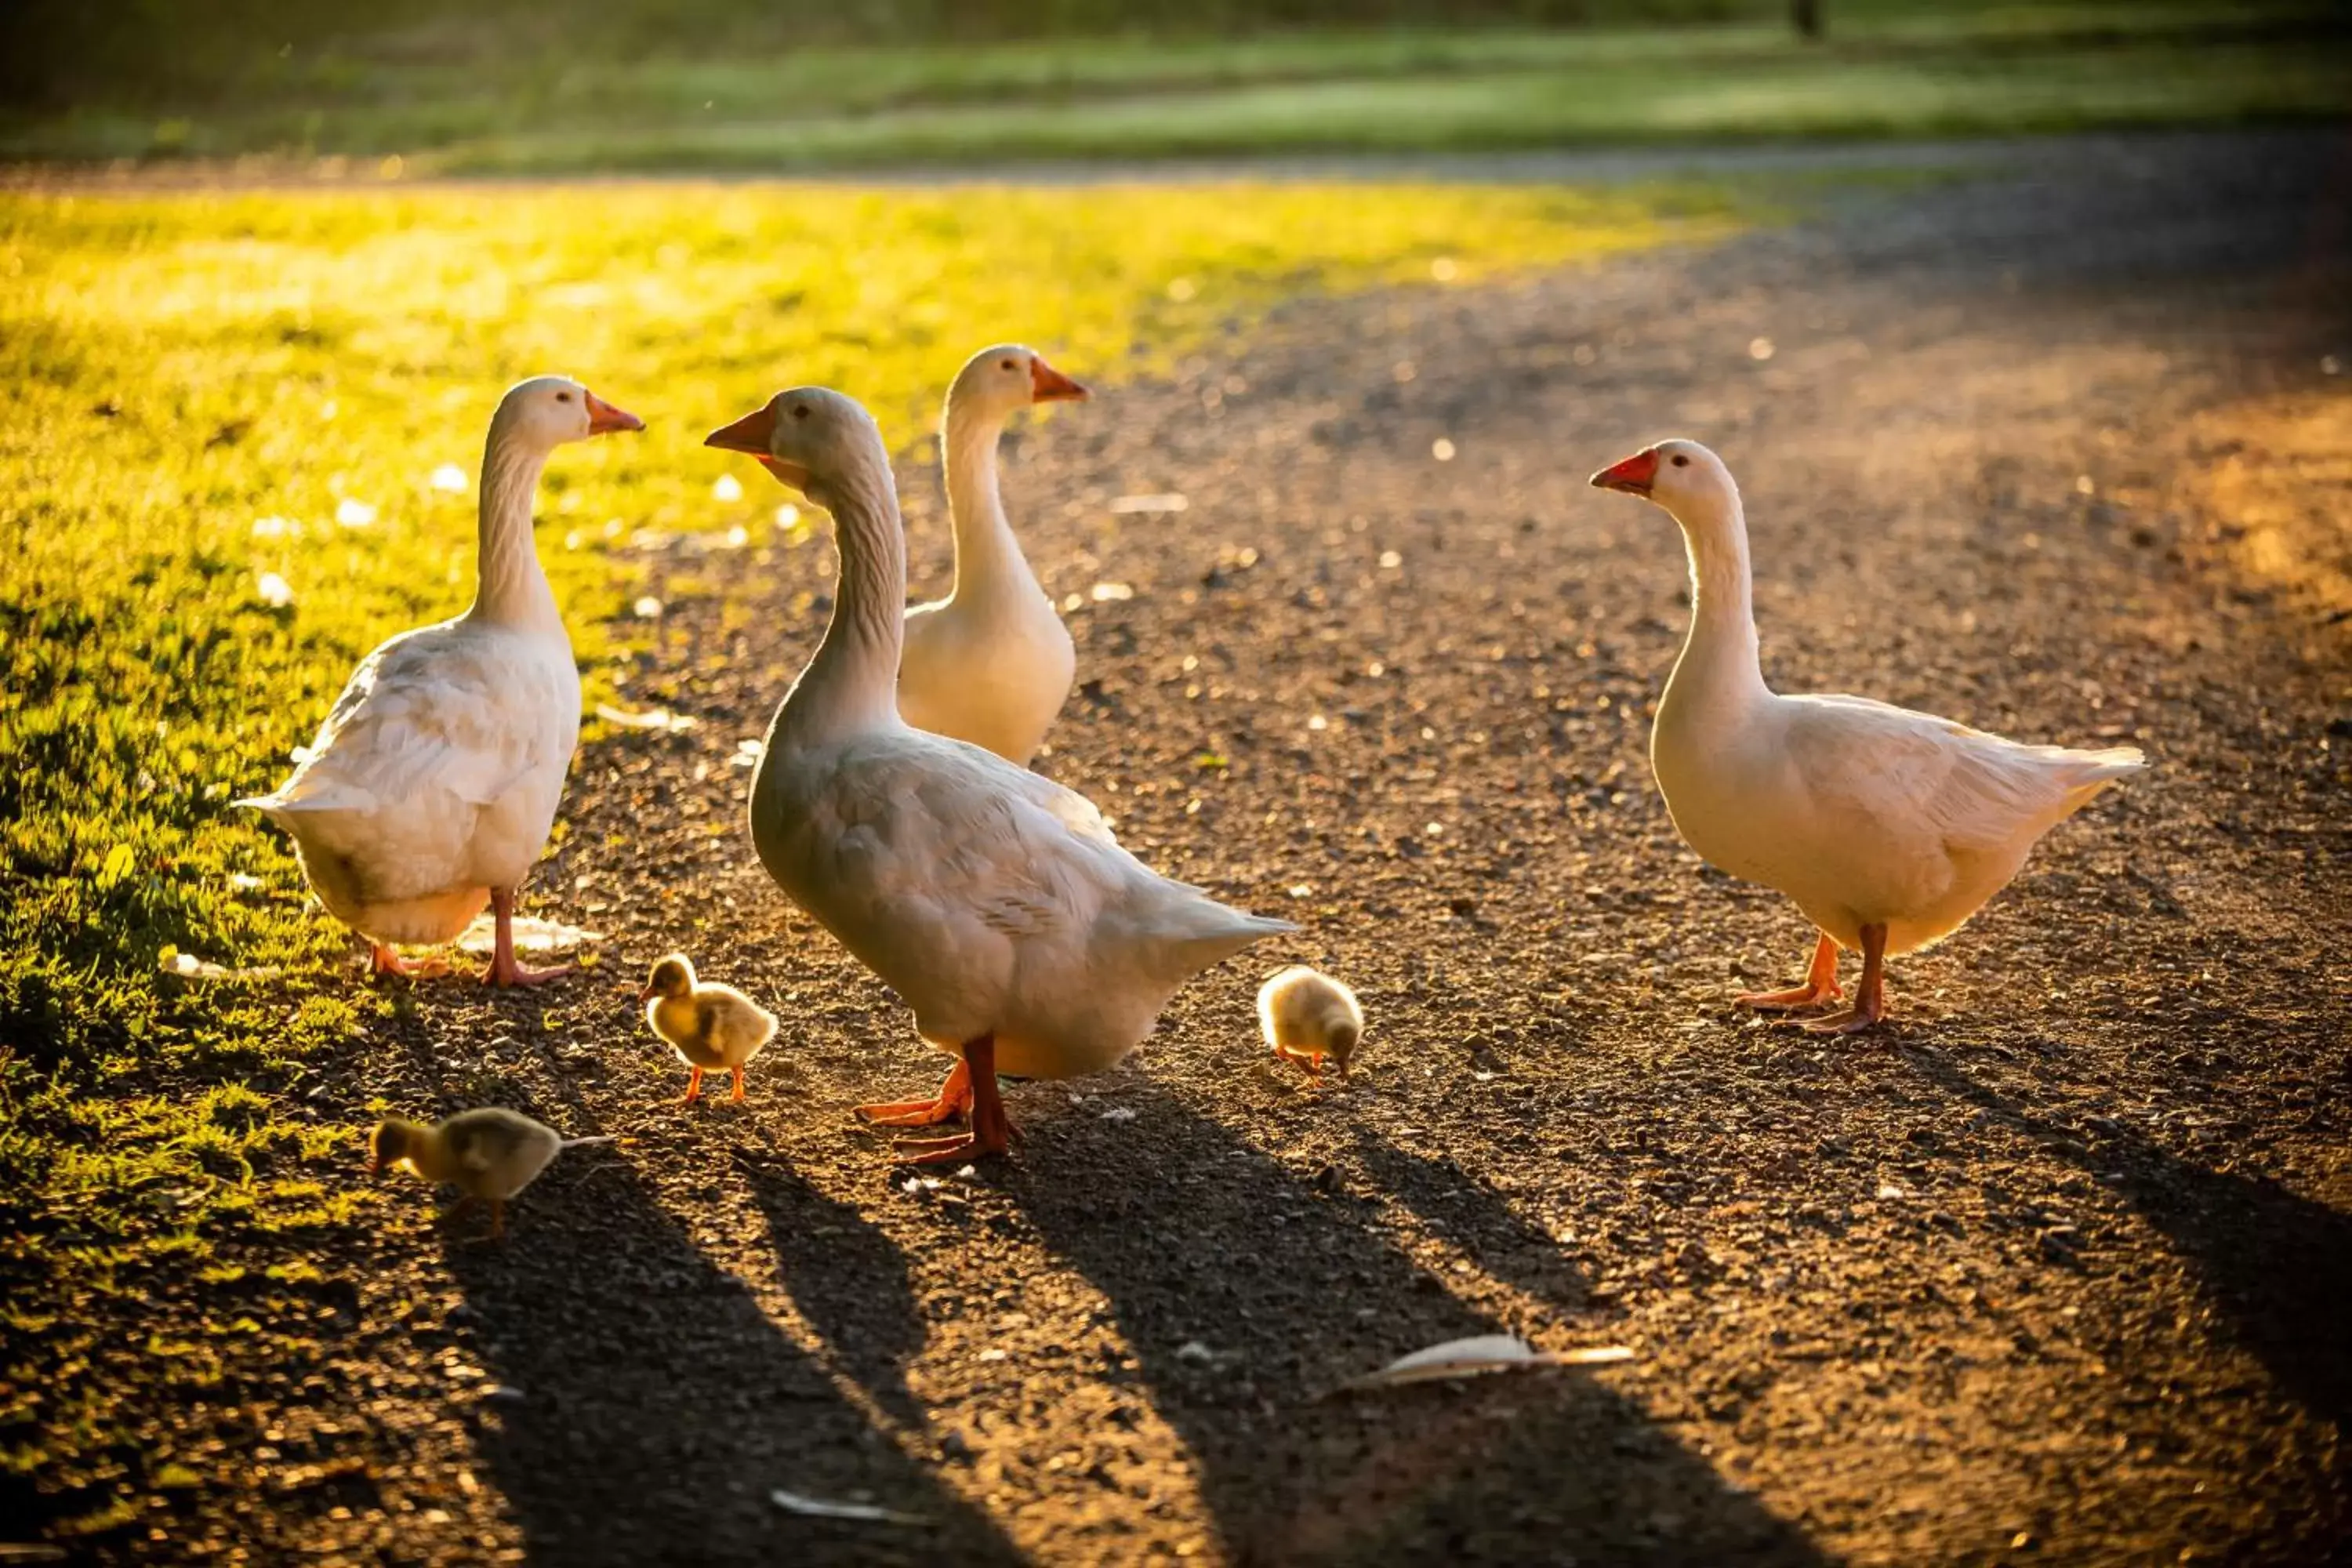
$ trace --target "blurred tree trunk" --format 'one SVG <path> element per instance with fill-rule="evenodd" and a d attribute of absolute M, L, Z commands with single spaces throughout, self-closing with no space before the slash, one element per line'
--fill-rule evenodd
<path fill-rule="evenodd" d="M 1807 40 L 1819 39 L 1822 34 L 1822 24 L 1820 0 L 1792 0 L 1791 15 L 1794 26 L 1800 37 Z"/>

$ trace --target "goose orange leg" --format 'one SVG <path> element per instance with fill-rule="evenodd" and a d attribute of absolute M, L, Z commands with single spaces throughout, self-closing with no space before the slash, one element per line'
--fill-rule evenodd
<path fill-rule="evenodd" d="M 514 911 L 514 890 L 493 889 L 491 896 L 495 922 L 495 946 L 492 960 L 483 977 L 485 984 L 502 986 L 540 984 L 569 973 L 573 966 L 566 964 L 537 969 L 523 966 L 516 957 L 512 938 L 512 921 Z"/>
<path fill-rule="evenodd" d="M 963 1161 L 1007 1152 L 1013 1131 L 1003 1105 L 994 1070 L 994 1043 L 992 1035 L 983 1035 L 963 1046 L 963 1063 L 971 1100 L 971 1131 L 961 1137 L 938 1140 L 901 1140 L 895 1145 L 902 1164 L 931 1164 Z"/>
<path fill-rule="evenodd" d="M 1889 929 L 1884 923 L 1864 926 L 1861 931 L 1864 967 L 1853 1005 L 1845 1011 L 1808 1021 L 1802 1026 L 1810 1032 L 1820 1034 L 1850 1034 L 1870 1029 L 1885 1017 L 1886 1009 L 1884 990 L 1884 959 Z"/>
<path fill-rule="evenodd" d="M 411 979 L 438 976 L 449 973 L 449 966 L 446 961 L 436 957 L 414 961 L 405 960 L 390 945 L 371 941 L 371 975 L 388 975 Z"/>
<path fill-rule="evenodd" d="M 689 1084 L 686 1091 L 676 1103 L 683 1105 L 693 1103 L 700 1097 L 703 1068 L 694 1065 L 690 1069 Z"/>
<path fill-rule="evenodd" d="M 1817 1006 L 1843 995 L 1838 981 L 1839 952 L 1836 942 L 1825 932 L 1820 933 L 1804 984 L 1782 990 L 1742 994 L 1735 998 L 1735 1004 L 1764 1011 L 1788 1011 Z"/>
<path fill-rule="evenodd" d="M 963 1117 L 972 1106 L 971 1077 L 965 1059 L 959 1058 L 945 1079 L 938 1095 L 931 1100 L 872 1104 L 857 1107 L 857 1114 L 873 1124 L 887 1126 L 931 1126 Z"/>

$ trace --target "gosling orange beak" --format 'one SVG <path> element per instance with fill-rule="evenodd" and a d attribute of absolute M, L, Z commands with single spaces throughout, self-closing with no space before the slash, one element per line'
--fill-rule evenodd
<path fill-rule="evenodd" d="M 1647 498 L 1651 494 L 1658 465 L 1656 448 L 1645 449 L 1592 475 L 1590 481 L 1594 487 Z"/>
<path fill-rule="evenodd" d="M 656 994 L 649 984 L 639 991 L 636 999 L 640 1004 L 650 1000 Z"/>
<path fill-rule="evenodd" d="M 1041 356 L 1032 356 L 1033 403 L 1087 400 L 1091 395 L 1087 387 L 1055 370 Z"/>
<path fill-rule="evenodd" d="M 592 393 L 585 393 L 585 401 L 590 418 L 590 434 L 594 435 L 609 433 L 642 431 L 645 427 L 643 421 L 636 416 L 604 401 Z"/>

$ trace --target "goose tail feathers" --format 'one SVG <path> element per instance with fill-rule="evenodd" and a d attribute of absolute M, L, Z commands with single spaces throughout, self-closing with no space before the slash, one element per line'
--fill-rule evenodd
<path fill-rule="evenodd" d="M 2063 810 L 2070 814 L 2088 804 L 2113 783 L 2140 772 L 2146 765 L 2143 753 L 2137 748 L 2118 747 L 2095 751 L 2066 751 L 2061 753 L 2059 777 L 2063 795 Z"/>
<path fill-rule="evenodd" d="M 2145 756 L 2138 748 L 2126 746 L 2095 751 L 2074 752 L 2070 758 L 2075 763 L 2075 782 L 2085 784 L 2110 782 L 2142 771 L 2146 765 Z"/>
<path fill-rule="evenodd" d="M 1202 899 L 1199 917 L 1184 921 L 1185 928 L 1170 933 L 1165 950 L 1187 973 L 1200 972 L 1267 937 L 1297 931 L 1297 927 L 1290 921 L 1251 915 Z"/>

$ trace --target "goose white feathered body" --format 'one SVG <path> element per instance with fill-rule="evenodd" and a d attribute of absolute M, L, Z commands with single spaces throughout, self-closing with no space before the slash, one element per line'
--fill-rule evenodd
<path fill-rule="evenodd" d="M 362 660 L 293 774 L 272 795 L 251 801 L 293 837 L 306 877 L 331 915 L 383 943 L 438 943 L 453 940 L 488 902 L 490 889 L 520 886 L 548 840 L 578 734 L 582 688 L 568 640 L 561 635 L 483 622 L 469 615 L 391 638 Z"/>
<path fill-rule="evenodd" d="M 1734 876 L 1780 889 L 1843 948 L 1858 949 L 1864 926 L 1884 923 L 1890 954 L 1925 948 L 1954 931 L 2014 878 L 2036 841 L 2115 780 L 2141 767 L 2136 750 L 2081 751 L 2014 742 L 1949 721 L 1854 696 L 1765 694 L 1729 721 L 1701 707 L 1662 704 L 1653 741 L 1654 770 L 1677 830 L 1700 857 Z"/>
<path fill-rule="evenodd" d="M 1148 1035 L 1166 1001 L 1192 975 L 1286 925 L 1245 915 L 1152 871 L 1119 845 L 1098 812 L 1085 797 L 981 749 L 894 722 L 812 745 L 794 744 L 782 721 L 753 782 L 754 839 L 762 864 L 789 896 L 910 1004 L 924 1039 L 948 1051 L 992 1033 L 1000 1072 L 1049 1079 L 1100 1071 L 1117 1063 Z"/>
<path fill-rule="evenodd" d="M 1123 1058 L 1149 1032 L 1164 1004 L 1188 978 L 1254 942 L 1293 927 L 1224 907 L 1199 889 L 1156 874 L 1119 846 L 1098 811 L 1081 796 L 979 746 L 909 727 L 899 715 L 897 691 L 906 563 L 896 496 L 878 430 L 855 402 L 824 389 L 799 388 L 711 437 L 712 444 L 752 451 L 835 513 L 841 573 L 832 618 L 820 647 L 778 710 L 752 784 L 749 820 L 758 856 L 780 888 L 911 1005 L 922 1037 L 952 1055 L 986 1041 L 997 1071 L 1048 1079 L 1099 1071 Z"/>
<path fill-rule="evenodd" d="M 906 611 L 898 688 L 900 716 L 916 729 L 971 742 L 1017 764 L 1025 765 L 1040 748 L 1072 689 L 1076 668 L 1074 639 L 1024 557 L 1003 506 L 997 454 L 1005 422 L 1017 409 L 1039 403 L 1085 398 L 1087 392 L 1024 347 L 1008 344 L 982 350 L 968 361 L 950 387 L 941 423 L 942 466 L 955 549 L 955 582 L 950 596 Z"/>
<path fill-rule="evenodd" d="M 501 399 L 486 439 L 479 506 L 477 598 L 464 615 L 390 638 L 362 661 L 292 774 L 272 794 L 236 803 L 260 809 L 293 838 L 306 879 L 331 914 L 376 943 L 378 970 L 404 973 L 392 945 L 447 942 L 488 904 L 498 910 L 497 945 L 488 976 L 501 984 L 550 977 L 517 964 L 510 942 L 513 899 L 548 840 L 579 733 L 581 687 L 567 632 L 534 548 L 531 514 L 540 473 L 554 447 L 607 431 L 638 429 L 642 424 L 564 377 L 541 377 L 517 384 Z"/>
<path fill-rule="evenodd" d="M 1946 719 L 1849 695 L 1778 695 L 1761 677 L 1745 521 L 1737 488 L 1718 457 L 1694 442 L 1670 440 L 1594 475 L 1593 484 L 1642 496 L 1666 509 L 1683 528 L 1692 574 L 1692 628 L 1658 705 L 1651 742 L 1654 771 L 1676 829 L 1694 850 L 1723 871 L 1786 892 L 1822 934 L 1805 985 L 1743 998 L 1755 1005 L 1801 1008 L 1837 996 L 1836 949 L 1862 949 L 1865 962 L 1862 993 L 1853 1010 L 1814 1027 L 1864 1028 L 1883 1016 L 1883 958 L 1929 945 L 1956 931 L 2016 875 L 2037 840 L 2113 783 L 2144 765 L 2137 749 L 2079 750 L 2012 742 Z"/>
<path fill-rule="evenodd" d="M 913 607 L 907 612 L 899 690 L 899 712 L 913 728 L 969 742 L 1009 761 L 1024 763 L 1041 747 L 1072 686 L 1076 669 L 1075 647 L 1069 632 L 1041 586 L 1025 578 L 985 585 L 960 583 L 953 597 Z"/>

